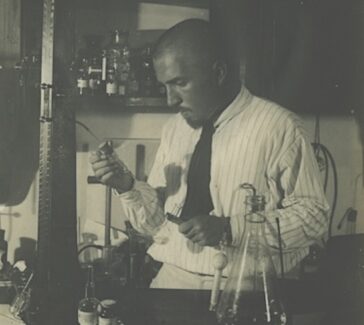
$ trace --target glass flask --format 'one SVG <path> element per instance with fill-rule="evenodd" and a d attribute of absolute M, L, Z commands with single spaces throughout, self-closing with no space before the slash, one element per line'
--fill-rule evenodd
<path fill-rule="evenodd" d="M 286 315 L 278 295 L 277 289 L 277 277 L 265 235 L 265 227 L 266 219 L 264 215 L 265 203 L 265 196 L 257 195 L 254 187 L 250 184 L 245 183 L 240 187 L 252 191 L 252 195 L 247 195 L 245 200 L 246 208 L 244 233 L 241 243 L 234 256 L 232 265 L 227 282 L 218 304 L 216 312 L 217 318 L 220 324 L 227 325 L 283 325 L 287 324 Z"/>

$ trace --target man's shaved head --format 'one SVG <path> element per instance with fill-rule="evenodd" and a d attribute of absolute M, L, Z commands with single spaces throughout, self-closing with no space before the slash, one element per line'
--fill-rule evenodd
<path fill-rule="evenodd" d="M 210 63 L 214 61 L 223 59 L 223 47 L 212 30 L 211 25 L 206 21 L 198 19 L 190 19 L 179 23 L 163 34 L 155 46 L 154 53 L 154 58 L 156 58 L 163 53 L 167 51 L 174 51 L 176 50 L 193 64 Z"/>

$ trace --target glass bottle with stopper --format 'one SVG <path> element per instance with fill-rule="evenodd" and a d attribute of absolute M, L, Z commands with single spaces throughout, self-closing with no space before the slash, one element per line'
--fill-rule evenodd
<path fill-rule="evenodd" d="M 93 268 L 90 264 L 87 268 L 87 278 L 85 288 L 85 297 L 80 300 L 78 308 L 78 321 L 80 325 L 97 325 L 98 321 L 97 309 L 99 302 L 95 296 L 95 291 L 94 272 Z"/>
<path fill-rule="evenodd" d="M 251 184 L 243 183 L 240 188 L 253 192 L 251 195 L 247 195 L 245 201 L 246 209 L 244 234 L 240 245 L 235 254 L 228 279 L 224 290 L 221 296 L 216 312 L 217 318 L 220 324 L 227 325 L 283 325 L 287 324 L 286 315 L 278 293 L 277 278 L 269 247 L 265 235 L 265 227 L 266 219 L 264 214 L 265 204 L 265 197 L 262 195 L 257 195 L 256 190 Z"/>
<path fill-rule="evenodd" d="M 85 94 L 85 90 L 89 87 L 89 82 L 88 69 L 89 63 L 87 59 L 85 58 L 83 58 L 78 69 L 77 82 L 77 86 L 79 90 L 79 95 L 81 95 Z"/>

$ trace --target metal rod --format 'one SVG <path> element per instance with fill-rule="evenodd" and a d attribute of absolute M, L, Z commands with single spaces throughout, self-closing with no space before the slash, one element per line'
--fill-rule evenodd
<path fill-rule="evenodd" d="M 111 227 L 111 206 L 112 190 L 110 186 L 106 186 L 106 195 L 105 214 L 105 236 L 104 241 L 105 247 L 107 247 L 111 245 L 110 231 Z"/>
<path fill-rule="evenodd" d="M 278 234 L 279 252 L 280 257 L 281 271 L 281 278 L 284 279 L 284 270 L 283 255 L 282 240 L 281 236 L 280 223 L 278 216 L 276 219 Z"/>

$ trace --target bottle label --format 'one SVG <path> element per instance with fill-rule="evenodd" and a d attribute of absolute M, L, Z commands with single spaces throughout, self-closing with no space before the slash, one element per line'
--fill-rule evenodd
<path fill-rule="evenodd" d="M 84 312 L 79 310 L 78 313 L 78 321 L 80 325 L 97 325 L 97 315 L 96 311 L 92 312 Z"/>
<path fill-rule="evenodd" d="M 114 318 L 105 318 L 99 317 L 98 321 L 98 325 L 113 325 L 114 323 Z"/>
<path fill-rule="evenodd" d="M 96 89 L 98 88 L 98 80 L 96 79 L 89 79 L 89 86 L 90 88 L 95 90 Z"/>
<path fill-rule="evenodd" d="M 116 83 L 107 83 L 106 88 L 106 93 L 109 94 L 117 94 L 117 87 Z"/>
<path fill-rule="evenodd" d="M 87 88 L 88 86 L 88 81 L 85 79 L 81 79 L 81 78 L 77 80 L 77 87 L 80 88 Z"/>
<path fill-rule="evenodd" d="M 124 84 L 120 84 L 122 85 L 119 85 L 119 92 L 118 90 L 119 95 L 125 96 L 126 94 L 126 88 Z"/>

